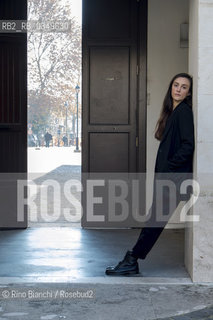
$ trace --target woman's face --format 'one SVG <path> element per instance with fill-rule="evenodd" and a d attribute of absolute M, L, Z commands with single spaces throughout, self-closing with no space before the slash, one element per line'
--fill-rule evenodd
<path fill-rule="evenodd" d="M 173 101 L 173 105 L 176 106 L 186 98 L 190 93 L 189 94 L 190 87 L 190 83 L 189 79 L 182 77 L 180 77 L 175 79 L 172 85 L 172 88 L 171 93 Z"/>

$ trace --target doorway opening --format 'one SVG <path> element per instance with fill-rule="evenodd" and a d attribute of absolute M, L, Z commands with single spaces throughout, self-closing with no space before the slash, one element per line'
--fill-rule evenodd
<path fill-rule="evenodd" d="M 28 32 L 28 107 L 28 178 L 30 182 L 30 190 L 28 212 L 28 226 L 64 225 L 71 224 L 75 226 L 80 226 L 80 212 L 78 206 L 81 193 L 74 189 L 75 204 L 71 206 L 65 191 L 65 184 L 72 180 L 80 182 L 81 168 L 81 83 L 81 62 L 82 50 L 81 46 L 82 20 L 82 4 L 80 0 L 28 0 L 28 20 L 30 28 Z M 70 208 L 70 212 L 66 212 L 66 208 Z"/>
<path fill-rule="evenodd" d="M 105 6 L 98 0 L 92 0 L 89 4 L 93 3 L 93 8 L 89 7 L 87 10 L 88 15 L 87 23 L 91 26 L 87 30 L 90 37 L 84 48 L 86 49 L 85 53 L 90 53 L 90 59 L 88 54 L 87 57 L 87 68 L 84 68 L 85 72 L 85 79 L 87 79 L 88 71 L 93 71 L 89 73 L 97 82 L 91 81 L 93 82 L 91 87 L 92 95 L 87 96 L 88 92 L 85 91 L 85 100 L 88 106 L 87 110 L 93 111 L 88 117 L 90 125 L 87 132 L 89 138 L 92 143 L 87 151 L 87 161 L 84 161 L 84 165 L 88 165 L 87 171 L 98 170 L 102 170 L 104 166 L 98 167 L 102 159 L 109 164 L 122 164 L 122 168 L 135 170 L 136 166 L 135 155 L 134 157 L 129 153 L 125 152 L 131 150 L 135 151 L 137 148 L 137 141 L 144 141 L 146 126 L 142 125 L 145 121 L 145 108 L 142 108 L 142 102 L 138 104 L 138 109 L 134 110 L 136 105 L 135 101 L 142 101 L 145 107 L 146 98 L 146 73 L 144 72 L 140 73 L 140 70 L 145 70 L 146 62 L 146 53 L 146 41 L 141 40 L 147 38 L 141 37 L 140 47 L 142 51 L 141 52 L 140 57 L 136 57 L 138 52 L 137 47 L 138 39 L 136 39 L 137 32 L 137 26 L 135 18 L 139 16 L 135 6 L 139 6 L 139 2 L 126 0 L 119 0 L 115 2 L 112 0 L 105 0 Z M 30 188 L 30 200 L 31 198 L 29 217 L 30 215 L 30 222 L 38 225 L 41 212 L 46 215 L 42 215 L 41 218 L 42 226 L 46 221 L 48 224 L 53 223 L 64 223 L 59 219 L 64 217 L 61 213 L 61 195 L 65 187 L 64 185 L 64 181 L 58 181 L 59 177 L 69 180 L 69 170 L 65 170 L 70 166 L 70 163 L 60 165 L 55 168 L 51 169 L 51 165 L 56 159 L 54 153 L 48 158 L 52 161 L 47 161 L 48 157 L 47 156 L 42 159 L 36 159 L 36 154 L 43 150 L 49 152 L 55 148 L 58 150 L 65 150 L 70 147 L 61 145 L 60 144 L 60 137 L 57 137 L 58 131 L 56 134 L 56 141 L 59 141 L 59 145 L 53 146 L 51 140 L 42 146 L 42 142 L 40 141 L 30 148 L 38 148 L 32 156 L 34 162 L 41 166 L 46 164 L 48 171 L 43 173 L 40 169 L 36 172 L 28 167 L 29 178 L 35 183 L 34 188 Z M 64 82 L 58 83 L 57 82 L 59 75 L 57 74 L 52 79 L 52 84 L 57 92 L 56 97 L 52 96 L 50 86 L 47 86 L 47 92 L 51 97 L 51 103 L 44 99 L 42 104 L 48 107 L 49 119 L 53 111 L 55 106 L 54 101 L 56 101 L 61 113 L 56 113 L 55 121 L 47 123 L 43 133 L 45 135 L 47 131 L 53 136 L 52 127 L 52 125 L 61 123 L 62 127 L 60 132 L 67 137 L 69 123 L 69 110 L 72 100 L 70 96 L 64 95 L 68 92 L 72 92 L 69 86 L 69 82 L 65 82 L 65 85 L 62 98 L 60 94 L 62 91 L 61 86 Z M 25 70 L 25 59 L 20 59 L 23 55 L 25 43 L 25 39 L 21 39 L 18 41 L 22 44 L 18 50 L 15 44 L 10 45 L 10 51 L 7 50 L 3 57 L 7 61 L 8 52 L 10 53 L 16 63 L 18 72 L 14 73 L 20 77 L 14 77 L 14 82 L 5 81 L 6 84 L 15 84 L 20 86 L 19 90 L 19 94 L 14 95 L 19 103 L 25 107 L 26 103 L 20 103 L 22 97 L 25 96 L 25 81 L 23 81 L 23 86 L 21 81 L 15 81 L 16 79 L 20 80 Z M 62 238 L 63 231 L 60 230 L 56 235 L 55 230 L 51 231 L 51 237 L 54 232 L 54 237 L 59 241 L 58 244 L 52 242 L 52 236 L 49 241 L 45 242 L 44 237 L 47 232 L 43 229 L 41 230 L 28 230 L 36 233 L 36 238 L 31 236 L 31 249 L 28 241 L 25 240 L 27 252 L 33 253 L 35 255 L 33 258 L 38 261 L 38 267 L 40 267 L 40 272 L 46 276 L 44 273 L 45 269 L 42 263 L 37 250 L 34 250 L 34 245 L 38 245 L 37 238 L 41 239 L 40 244 L 48 243 L 47 244 L 52 246 L 47 248 L 47 254 L 51 248 L 59 248 L 62 240 L 64 244 L 70 246 L 70 243 L 67 242 L 67 238 Z M 10 166 L 12 158 L 16 160 L 13 169 L 18 167 L 21 163 L 23 169 L 23 156 L 21 157 L 25 148 L 20 142 L 23 136 L 21 132 L 18 136 L 19 124 L 14 124 L 16 125 L 5 128 L 7 129 L 11 129 L 12 133 L 8 131 L 5 135 L 12 135 L 13 139 L 9 138 L 10 145 L 13 143 L 14 148 L 2 148 L 5 150 L 11 152 L 4 152 L 11 156 L 5 159 L 10 159 L 10 163 L 7 161 Z M 118 242 L 118 232 L 113 230 L 115 239 L 113 239 L 107 229 L 105 234 L 109 240 L 108 250 L 108 257 L 116 261 L 119 253 L 121 249 Z M 112 113 L 108 112 L 105 113 L 107 117 L 103 117 L 99 108 L 102 97 L 99 90 L 101 82 L 105 84 L 107 97 L 110 98 L 110 105 L 112 110 L 116 110 Z M 95 245 L 93 246 L 90 241 L 86 241 L 90 248 L 93 248 L 97 254 L 97 248 L 101 254 L 103 251 L 103 247 L 100 242 L 100 236 L 103 231 L 98 231 L 93 239 Z M 78 92 L 78 85 L 81 89 L 80 79 L 76 77 L 74 78 L 73 93 L 73 100 L 77 102 L 76 96 Z M 120 107 L 120 104 L 115 104 L 119 97 L 118 93 L 122 92 L 129 99 L 125 99 L 124 109 Z M 34 85 L 36 88 L 37 78 L 36 76 L 31 78 L 33 86 L 31 90 L 35 90 L 32 96 L 32 100 L 39 96 L 39 92 L 34 89 Z M 145 141 L 143 146 L 138 153 L 139 160 L 146 159 L 145 148 Z M 115 161 L 108 162 L 104 157 L 106 153 L 106 143 L 108 143 L 109 156 L 113 155 Z M 125 248 L 130 244 L 129 240 L 126 236 L 126 230 L 121 232 L 125 241 L 121 241 Z M 54 51 L 49 50 L 47 57 L 44 61 L 43 66 L 48 65 L 48 57 L 55 58 Z M 55 261 L 60 261 L 60 265 L 56 265 L 56 271 L 62 273 L 64 270 L 57 268 L 63 263 L 66 267 L 68 264 L 61 260 L 61 257 Z M 146 17 L 146 11 L 142 10 L 145 1 L 141 2 L 140 17 Z M 13 88 L 16 88 L 12 86 L 12 90 L 4 90 L 7 94 L 7 100 L 10 101 L 10 95 L 13 100 L 13 95 L 8 93 L 14 92 Z M 138 132 L 136 124 L 132 119 L 135 120 L 135 115 L 138 115 L 138 119 L 144 121 L 140 121 L 140 126 Z M 35 130 L 33 127 L 33 123 L 29 121 L 28 130 L 32 135 Z M 60 78 L 67 71 L 67 67 L 61 65 L 60 74 Z M 78 248 L 84 248 L 79 241 L 76 246 L 74 237 L 70 242 L 74 241 L 72 245 Z M 157 54 L 156 60 L 152 57 L 151 61 L 159 61 L 159 54 L 158 50 L 154 50 L 151 52 Z M 120 161 L 120 149 L 126 156 L 125 161 Z M 115 247 L 115 243 L 117 246 L 114 259 L 112 256 L 112 247 Z M 27 276 L 31 275 L 35 271 L 30 264 L 30 271 L 28 271 Z M 68 218 L 72 218 L 70 212 L 66 212 L 66 224 L 68 220 L 70 225 Z M 48 262 L 43 260 L 43 264 L 53 266 L 53 260 Z M 32 106 L 30 103 L 31 99 L 29 99 L 28 115 L 32 110 Z M 111 141 L 116 143 L 117 148 L 111 149 Z M 47 13 L 47 17 L 52 8 L 54 1 L 51 1 L 51 5 Z M 87 263 L 83 264 L 88 271 L 89 268 L 87 264 L 92 262 L 90 259 Z M 103 235 L 103 243 L 106 248 L 106 236 Z M 141 18 L 140 21 L 146 26 L 146 19 Z M 116 170 L 118 168 L 112 166 L 105 169 Z M 5 42 L 8 46 L 13 39 L 6 40 Z M 42 40 L 35 48 L 37 49 L 41 48 Z M 103 270 L 106 261 L 104 260 L 100 270 Z M 106 19 L 102 19 L 102 15 L 96 13 L 99 12 L 103 13 Z M 8 220 L 3 224 L 8 227 L 10 221 Z M 22 253 L 26 253 L 22 246 L 19 246 Z M 56 49 L 59 42 L 59 40 L 57 41 L 53 49 Z M 86 4 L 88 5 L 88 1 L 84 1 L 84 12 Z M 36 113 L 37 117 L 41 109 L 37 109 Z M 76 236 L 79 239 L 80 232 L 76 232 Z M 129 11 L 129 4 L 131 3 L 133 7 Z M 12 213 L 16 212 L 14 208 L 10 208 Z M 38 4 L 40 1 L 34 0 L 33 3 Z M 36 17 L 34 21 L 39 21 L 40 17 Z M 103 66 L 101 57 L 105 57 Z M 134 139 L 137 138 L 135 133 L 139 134 L 139 139 Z M 6 66 L 9 66 L 13 64 L 7 62 Z M 144 164 L 146 160 L 137 162 Z M 156 21 L 156 17 L 154 15 L 152 20 Z M 42 38 L 47 34 L 42 32 Z M 5 72 L 7 76 L 13 73 Z M 113 91 L 113 97 L 108 94 Z M 91 110 L 89 103 L 93 102 Z M 84 145 L 89 141 L 84 139 Z M 170 252 L 176 252 L 173 247 Z M 25 270 L 18 265 L 19 270 Z M 109 107 L 105 100 L 105 107 Z M 161 257 L 165 258 L 165 255 L 161 253 Z M 100 80 L 99 83 L 96 75 L 98 75 Z M 21 147 L 22 148 L 17 148 L 19 142 Z M 158 247 L 156 252 L 161 252 Z M 35 138 L 38 142 L 38 134 Z M 76 177 L 79 173 L 76 169 Z M 77 256 L 83 256 L 87 258 L 85 254 Z M 114 59 L 109 59 L 109 53 L 112 58 Z M 14 105 L 8 103 L 6 106 Z M 66 250 L 65 255 L 69 256 Z M 102 27 L 97 28 L 97 24 Z M 60 117 L 62 117 L 62 121 L 60 123 Z M 51 252 L 50 258 L 52 258 L 52 250 Z M 73 264 L 75 269 L 77 264 Z M 146 270 L 150 270 L 149 265 Z M 11 196 L 10 198 L 10 203 L 12 203 Z M 46 33 L 50 36 L 52 33 Z M 139 88 L 137 96 L 137 87 Z M 78 97 L 80 100 L 80 91 Z M 27 133 L 27 130 L 22 130 L 26 133 Z M 179 240 L 174 243 L 180 243 Z M 16 249 L 15 245 L 10 247 L 12 247 Z M 89 101 L 88 96 L 92 99 Z M 65 5 L 65 1 L 63 1 L 63 5 Z M 161 14 L 157 16 L 161 18 Z M 93 18 L 97 16 L 97 20 Z M 143 32 L 145 34 L 146 27 Z M 159 41 L 159 45 L 161 45 L 161 41 Z M 21 107 L 20 111 L 24 111 Z M 120 113 L 121 117 L 117 117 Z M 31 176 L 35 173 L 35 177 Z M 32 202 L 35 204 L 33 208 Z M 71 207 L 66 205 L 66 206 L 65 208 Z M 61 216 L 57 216 L 58 212 Z M 167 239 L 165 243 L 169 243 Z M 151 98 L 151 103 L 154 103 Z M 75 176 L 72 176 L 73 181 Z M 21 243 L 16 241 L 16 244 Z M 76 254 L 75 249 L 73 254 Z M 155 7 L 153 11 L 156 12 Z M 25 120 L 24 125 L 27 124 Z M 76 203 L 78 200 L 76 196 Z M 175 46 L 172 47 L 176 50 Z M 123 100 L 119 99 L 122 103 Z M 4 3 L 10 3 L 8 1 Z M 119 28 L 117 25 L 119 22 Z M 131 232 L 136 230 L 130 230 Z M 156 265 L 154 262 L 152 265 Z M 93 267 L 91 270 L 95 270 Z M 68 187 L 71 188 L 70 184 Z M 24 5 L 25 0 L 23 0 Z M 14 4 L 18 2 L 13 2 Z M 55 19 L 54 21 L 59 21 Z M 126 103 L 127 100 L 129 104 Z M 27 230 L 27 235 L 29 234 Z"/>

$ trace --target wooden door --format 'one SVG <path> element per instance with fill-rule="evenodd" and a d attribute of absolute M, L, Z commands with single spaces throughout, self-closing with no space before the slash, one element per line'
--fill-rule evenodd
<path fill-rule="evenodd" d="M 82 170 L 84 181 L 82 227 L 98 227 L 115 226 L 106 221 L 88 221 L 87 216 L 89 209 L 85 182 L 90 178 L 99 177 L 105 178 L 109 177 L 117 179 L 136 172 L 144 166 L 144 156 L 139 149 L 139 133 L 142 137 L 145 132 L 145 127 L 139 130 L 139 120 L 144 119 L 144 114 L 140 109 L 140 100 L 145 102 L 144 95 L 146 89 L 144 86 L 140 95 L 138 90 L 146 75 L 146 69 L 143 70 L 143 75 L 140 79 L 140 67 L 145 64 L 146 55 L 143 50 L 143 59 L 140 53 L 141 25 L 146 25 L 146 20 L 141 24 L 140 20 L 147 15 L 140 14 L 147 10 L 145 5 L 136 0 L 83 0 L 83 109 L 83 121 Z M 126 221 L 117 226 L 130 226 L 134 224 L 130 215 Z M 145 147 L 145 134 L 141 143 Z M 142 48 L 146 50 L 144 42 Z"/>
<path fill-rule="evenodd" d="M 17 181 L 26 179 L 27 165 L 27 42 L 26 34 L 21 34 L 15 31 L 7 33 L 5 29 L 0 32 L 0 90 L 1 94 L 0 99 L 0 142 L 1 146 L 0 169 L 0 194 L 1 198 L 0 215 L 0 228 L 25 228 L 27 225 L 27 218 L 24 212 L 18 218 L 18 196 Z M 27 0 L 1 0 L 0 5 L 0 22 L 8 20 L 26 20 L 27 16 Z"/>

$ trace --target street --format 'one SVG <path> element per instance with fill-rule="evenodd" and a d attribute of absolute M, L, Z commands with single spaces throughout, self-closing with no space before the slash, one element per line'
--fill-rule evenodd
<path fill-rule="evenodd" d="M 28 216 L 29 226 L 39 227 L 48 225 L 73 226 L 78 227 L 80 226 L 81 212 L 80 203 L 81 193 L 75 189 L 71 191 L 75 198 L 70 203 L 66 197 L 64 190 L 64 184 L 68 181 L 80 181 L 81 171 L 81 152 L 74 152 L 75 148 L 74 146 L 72 147 L 43 147 L 39 148 L 29 147 L 28 151 Z M 65 208 L 70 208 L 70 214 L 66 216 L 63 213 Z"/>
<path fill-rule="evenodd" d="M 47 173 L 61 166 L 66 165 L 71 165 L 80 166 L 81 164 L 81 152 L 74 152 L 75 148 L 74 146 L 70 147 L 50 147 L 48 148 L 44 147 L 38 148 L 32 147 L 28 147 L 28 172 L 31 173 Z"/>

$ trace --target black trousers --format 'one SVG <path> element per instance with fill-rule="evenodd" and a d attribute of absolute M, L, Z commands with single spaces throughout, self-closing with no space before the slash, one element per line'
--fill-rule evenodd
<path fill-rule="evenodd" d="M 137 241 L 132 250 L 132 254 L 136 257 L 141 259 L 145 259 L 147 255 L 155 244 L 167 223 L 170 218 L 181 201 L 186 201 L 190 198 L 192 191 L 192 186 L 189 182 L 192 178 L 192 174 L 185 174 L 174 173 L 164 174 L 156 173 L 154 178 L 153 195 L 152 205 L 149 211 L 146 221 L 145 226 L 141 231 Z M 183 194 L 180 193 L 180 188 L 183 182 L 186 182 L 188 185 L 187 192 Z"/>

